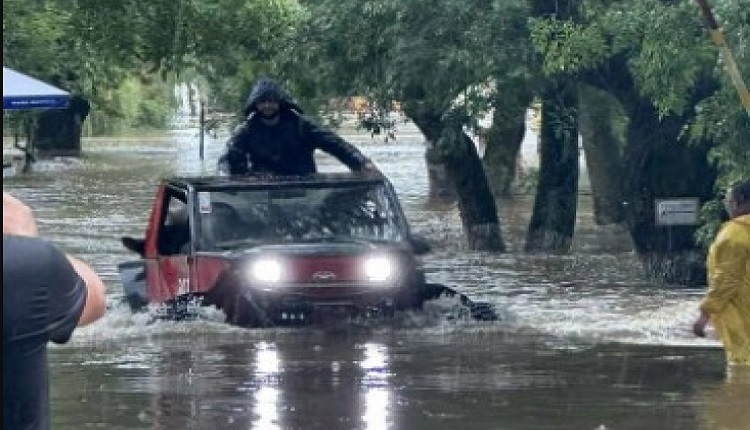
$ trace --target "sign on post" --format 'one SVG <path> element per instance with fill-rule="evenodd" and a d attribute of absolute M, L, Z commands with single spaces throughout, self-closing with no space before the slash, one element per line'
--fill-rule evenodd
<path fill-rule="evenodd" d="M 698 198 L 675 198 L 671 199 L 656 199 L 655 204 L 655 215 L 656 225 L 664 226 L 687 225 L 697 225 L 699 221 L 699 209 L 700 203 Z"/>

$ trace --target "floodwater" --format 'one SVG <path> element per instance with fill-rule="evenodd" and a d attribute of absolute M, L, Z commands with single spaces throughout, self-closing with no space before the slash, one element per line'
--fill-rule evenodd
<path fill-rule="evenodd" d="M 466 251 L 455 205 L 429 200 L 421 136 L 400 132 L 397 142 L 384 143 L 367 135 L 351 136 L 394 182 L 414 230 L 434 242 L 434 252 L 424 259 L 430 281 L 445 283 L 475 299 L 494 303 L 502 319 L 493 323 L 446 318 L 454 302 L 445 298 L 429 304 L 423 313 L 402 314 L 390 323 L 358 323 L 295 329 L 242 329 L 226 326 L 217 311 L 206 308 L 204 318 L 188 322 L 154 322 L 146 315 L 131 315 L 122 299 L 116 264 L 135 258 L 118 243 L 121 235 L 142 235 L 157 180 L 164 176 L 211 173 L 224 140 L 207 138 L 205 161 L 200 161 L 197 135 L 187 131 L 160 138 L 87 141 L 83 159 L 55 159 L 37 163 L 33 175 L 4 179 L 4 188 L 27 200 L 37 212 L 41 233 L 93 264 L 107 282 L 111 309 L 101 321 L 77 331 L 70 344 L 50 347 L 53 429 L 254 429 L 471 430 L 475 429 L 668 430 L 750 429 L 750 372 L 726 371 L 721 346 L 712 335 L 698 340 L 689 332 L 702 291 L 674 285 L 650 285 L 644 281 L 625 234 L 616 228 L 592 226 L 589 196 L 582 196 L 574 250 L 570 255 L 528 255 L 520 252 L 532 200 L 528 196 L 500 204 L 504 238 L 511 251 L 502 255 Z M 322 156 L 323 170 L 338 170 L 337 164 Z"/>

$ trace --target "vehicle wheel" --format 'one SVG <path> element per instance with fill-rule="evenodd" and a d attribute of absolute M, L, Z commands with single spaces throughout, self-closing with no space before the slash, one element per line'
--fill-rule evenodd
<path fill-rule="evenodd" d="M 226 296 L 224 301 L 223 310 L 226 316 L 226 322 L 230 324 L 242 327 L 257 327 L 258 325 L 252 316 L 252 307 L 248 299 L 237 291 L 234 291 Z"/>
<path fill-rule="evenodd" d="M 405 289 L 396 296 L 394 306 L 393 305 L 394 310 L 419 310 L 423 308 L 424 298 L 420 290 L 409 290 Z"/>
<path fill-rule="evenodd" d="M 227 323 L 237 326 L 250 328 L 270 325 L 261 319 L 257 306 L 254 306 L 250 299 L 244 295 L 240 289 L 241 282 L 228 272 L 219 277 L 213 290 L 207 294 L 206 299 L 207 303 L 214 305 L 224 312 Z"/>

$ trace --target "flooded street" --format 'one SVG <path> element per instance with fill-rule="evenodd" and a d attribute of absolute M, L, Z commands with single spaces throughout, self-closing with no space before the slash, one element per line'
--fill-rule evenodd
<path fill-rule="evenodd" d="M 197 135 L 187 132 L 160 138 L 87 141 L 82 159 L 58 159 L 37 163 L 33 174 L 4 180 L 4 190 L 16 193 L 35 209 L 41 233 L 92 264 L 106 281 L 111 309 L 101 321 L 77 331 L 69 345 L 50 347 L 52 419 L 54 430 L 105 429 L 275 429 L 450 430 L 497 429 L 520 430 L 559 429 L 584 430 L 746 430 L 750 428 L 750 371 L 725 374 L 723 352 L 711 331 L 707 339 L 694 338 L 690 330 L 703 290 L 647 284 L 622 230 L 591 224 L 590 196 L 582 196 L 573 254 L 567 255 L 528 255 L 521 252 L 532 196 L 501 203 L 502 233 L 511 252 L 496 255 L 465 250 L 457 210 L 454 205 L 430 201 L 421 136 L 403 133 L 396 144 L 368 136 L 349 136 L 392 179 L 414 231 L 428 237 L 435 250 L 425 258 L 429 281 L 444 283 L 475 299 L 494 303 L 502 319 L 493 323 L 445 319 L 445 309 L 455 304 L 447 298 L 428 304 L 424 313 L 399 315 L 393 323 L 358 324 L 292 329 L 239 329 L 225 325 L 219 312 L 207 308 L 203 319 L 187 322 L 152 322 L 147 314 L 132 315 L 122 297 L 116 265 L 136 258 L 120 245 L 120 236 L 142 236 L 157 182 L 164 176 L 212 173 L 225 139 L 207 139 L 205 161 L 200 161 Z M 340 169 L 333 160 L 321 158 L 322 171 Z"/>

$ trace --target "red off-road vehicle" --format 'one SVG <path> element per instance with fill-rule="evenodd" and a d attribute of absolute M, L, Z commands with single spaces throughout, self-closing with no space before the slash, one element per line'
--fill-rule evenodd
<path fill-rule="evenodd" d="M 445 287 L 427 283 L 418 256 L 430 250 L 425 240 L 412 234 L 393 187 L 382 174 L 372 173 L 330 173 L 299 177 L 260 176 L 171 178 L 162 181 L 158 188 L 144 239 L 122 238 L 125 247 L 143 256 L 141 260 L 120 264 L 119 268 L 126 296 L 133 311 L 151 304 L 164 304 L 179 317 L 185 303 L 195 301 L 222 309 L 229 322 L 241 326 L 253 327 L 308 323 L 333 315 L 383 315 L 399 310 L 420 309 L 424 301 L 448 292 Z"/>

